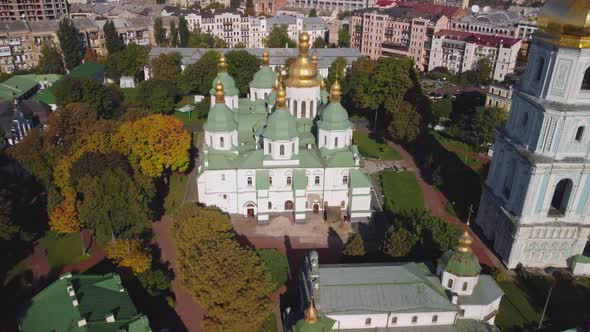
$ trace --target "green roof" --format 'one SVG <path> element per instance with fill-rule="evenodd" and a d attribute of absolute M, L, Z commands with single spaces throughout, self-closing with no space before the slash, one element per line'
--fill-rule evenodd
<path fill-rule="evenodd" d="M 39 84 L 34 78 L 35 75 L 16 75 L 1 83 L 0 84 L 0 100 L 11 100 L 15 98 L 19 98 L 33 89 Z"/>
<path fill-rule="evenodd" d="M 443 270 L 457 276 L 466 277 L 470 277 L 477 276 L 480 272 L 482 268 L 476 256 L 472 253 L 466 253 L 460 252 L 454 249 L 451 249 L 446 252 L 443 255 L 438 261 L 440 265 Z"/>
<path fill-rule="evenodd" d="M 350 184 L 352 188 L 369 188 L 371 187 L 371 183 L 368 177 L 365 173 L 363 173 L 358 169 L 351 169 L 350 172 Z"/>
<path fill-rule="evenodd" d="M 250 87 L 262 89 L 272 89 L 276 78 L 276 73 L 268 65 L 263 65 L 254 75 L 253 80 L 249 83 Z"/>
<path fill-rule="evenodd" d="M 352 167 L 356 166 L 354 158 L 354 152 L 348 147 L 344 147 L 346 148 L 334 149 L 321 148 L 321 154 L 324 158 L 328 167 Z"/>
<path fill-rule="evenodd" d="M 104 73 L 106 69 L 105 65 L 89 61 L 86 61 L 73 69 L 69 72 L 68 76 L 75 77 L 85 77 L 98 79 Z"/>
<path fill-rule="evenodd" d="M 238 95 L 239 91 L 236 87 L 234 79 L 226 72 L 220 72 L 217 77 L 213 79 L 212 83 L 212 87 L 210 90 L 210 94 L 213 95 L 215 94 L 215 86 L 218 80 L 221 82 L 224 88 L 224 92 L 225 96 L 234 96 Z"/>
<path fill-rule="evenodd" d="M 256 173 L 256 189 L 259 190 L 268 190 L 270 186 L 269 171 L 267 170 L 257 170 Z"/>
<path fill-rule="evenodd" d="M 301 190 L 306 189 L 307 185 L 307 181 L 306 177 L 305 172 L 306 171 L 298 169 L 293 171 L 293 189 L 296 190 Z"/>
<path fill-rule="evenodd" d="M 142 332 L 151 331 L 147 318 L 139 313 L 128 294 L 122 286 L 120 277 L 115 273 L 104 275 L 76 275 L 66 274 L 33 297 L 29 306 L 22 314 L 20 318 L 21 331 L 26 332 L 53 331 L 63 331 L 114 332 L 124 330 Z M 107 322 L 105 317 L 114 314 L 114 322 Z M 78 323 L 82 319 L 86 319 L 86 325 L 79 327 Z M 69 294 L 73 291 L 73 296 Z"/>
<path fill-rule="evenodd" d="M 573 258 L 573 260 L 575 263 L 590 264 L 590 257 L 582 255 L 575 255 Z"/>
<path fill-rule="evenodd" d="M 42 93 L 36 95 L 32 98 L 33 100 L 43 102 L 47 104 L 53 104 L 55 105 L 57 103 L 55 95 L 53 91 L 52 87 L 48 88 L 47 88 L 41 92 Z"/>
<path fill-rule="evenodd" d="M 293 328 L 293 332 L 328 332 L 332 331 L 333 325 L 334 327 L 335 320 L 325 316 L 319 316 L 317 320 L 314 324 L 309 324 L 305 319 L 301 319 L 297 322 Z"/>
<path fill-rule="evenodd" d="M 347 129 L 352 128 L 352 125 L 348 118 L 348 113 L 340 103 L 332 102 L 321 111 L 320 116 L 320 121 L 318 121 L 318 128 L 326 130 L 343 130 Z"/>
<path fill-rule="evenodd" d="M 230 109 L 225 103 L 217 103 L 209 110 L 208 114 L 207 119 L 203 126 L 205 130 L 213 132 L 229 132 L 237 129 L 238 127 L 236 122 L 234 119 L 234 113 Z"/>
<path fill-rule="evenodd" d="M 460 296 L 460 304 L 465 305 L 488 305 L 500 298 L 504 295 L 503 291 L 497 283 L 491 276 L 487 275 L 480 275 L 477 283 L 471 295 L 467 296 Z"/>
<path fill-rule="evenodd" d="M 298 137 L 297 122 L 294 116 L 290 112 L 286 110 L 280 110 L 275 109 L 268 118 L 266 126 L 263 130 L 262 136 L 275 141 L 289 141 L 297 137 Z"/>
<path fill-rule="evenodd" d="M 276 91 L 273 90 L 268 96 L 267 95 L 266 102 L 270 105 L 274 105 L 276 102 Z"/>

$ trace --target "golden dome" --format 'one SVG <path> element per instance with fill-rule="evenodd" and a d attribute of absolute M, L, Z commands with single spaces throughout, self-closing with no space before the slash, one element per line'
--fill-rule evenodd
<path fill-rule="evenodd" d="M 269 63 L 269 54 L 268 50 L 265 49 L 262 54 L 262 59 L 263 65 L 268 65 Z"/>
<path fill-rule="evenodd" d="M 310 41 L 309 35 L 304 31 L 299 37 L 299 54 L 297 60 L 292 64 L 288 70 L 288 78 L 285 84 L 289 87 L 312 87 L 319 86 L 320 82 L 316 78 L 317 74 L 317 70 L 313 64 L 309 61 L 309 46 L 310 48 L 309 39 Z"/>
<path fill-rule="evenodd" d="M 325 81 L 323 78 L 320 82 L 320 87 L 322 90 L 325 89 Z"/>
<path fill-rule="evenodd" d="M 284 88 L 282 84 L 280 84 L 278 85 L 278 89 L 276 92 L 276 108 L 277 110 L 281 109 L 282 110 L 286 110 L 286 93 Z"/>
<path fill-rule="evenodd" d="M 314 66 L 316 69 L 317 71 L 318 59 L 317 50 L 316 52 L 315 48 L 311 56 L 311 61 Z"/>
<path fill-rule="evenodd" d="M 318 315 L 317 311 L 315 307 L 313 295 L 311 299 L 310 305 L 304 312 L 305 321 L 309 324 L 314 324 L 316 323 L 318 319 Z"/>
<path fill-rule="evenodd" d="M 463 253 L 471 253 L 471 244 L 474 242 L 469 234 L 467 228 L 459 238 L 456 248 L 457 251 Z"/>
<path fill-rule="evenodd" d="M 330 102 L 335 103 L 340 102 L 341 96 L 341 88 L 339 82 L 338 83 L 337 79 L 331 87 L 330 96 Z"/>
<path fill-rule="evenodd" d="M 537 33 L 539 38 L 557 46 L 576 48 L 590 48 L 590 0 L 548 0 L 542 8 L 537 22 L 539 29 Z"/>
<path fill-rule="evenodd" d="M 216 103 L 223 103 L 225 102 L 224 97 L 224 87 L 222 83 L 218 80 L 215 86 L 215 97 Z"/>
<path fill-rule="evenodd" d="M 223 53 L 221 53 L 221 55 L 218 61 L 217 67 L 219 73 L 224 72 L 226 72 L 228 67 L 227 64 L 226 59 Z"/>

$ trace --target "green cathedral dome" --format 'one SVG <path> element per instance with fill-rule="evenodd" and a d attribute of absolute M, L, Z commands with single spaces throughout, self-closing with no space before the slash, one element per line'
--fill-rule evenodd
<path fill-rule="evenodd" d="M 442 257 L 438 261 L 441 268 L 445 271 L 454 275 L 462 277 L 474 277 L 480 274 L 482 268 L 477 257 L 472 252 L 470 247 L 472 240 L 466 230 L 459 239 L 458 244 L 454 249 L 451 249 L 444 253 Z"/>
<path fill-rule="evenodd" d="M 220 81 L 217 81 L 215 85 L 214 92 L 216 99 L 215 105 L 209 110 L 207 119 L 203 126 L 206 131 L 215 132 L 229 132 L 237 129 L 237 124 L 234 119 L 234 114 L 229 107 L 225 104 L 224 97 L 224 87 Z"/>
<path fill-rule="evenodd" d="M 330 103 L 324 108 L 320 114 L 320 121 L 318 121 L 318 128 L 326 130 L 343 130 L 351 128 L 352 126 L 349 120 L 347 111 L 343 107 L 340 102 L 340 85 L 336 81 L 332 86 L 331 96 L 330 99 Z"/>
<path fill-rule="evenodd" d="M 215 94 L 215 86 L 218 80 L 223 84 L 224 90 L 224 95 L 227 96 L 234 96 L 238 95 L 239 91 L 236 86 L 235 83 L 234 79 L 226 72 L 220 72 L 216 78 L 212 81 L 212 87 L 210 90 L 210 94 L 213 95 Z"/>
<path fill-rule="evenodd" d="M 274 70 L 268 66 L 264 65 L 254 74 L 253 80 L 249 83 L 250 87 L 262 89 L 272 89 L 276 78 L 276 74 Z"/>
<path fill-rule="evenodd" d="M 284 88 L 281 85 L 276 92 L 276 105 L 275 109 L 268 118 L 266 125 L 262 132 L 263 137 L 276 141 L 282 141 L 291 140 L 298 137 L 297 122 L 294 116 L 286 109 L 286 97 Z"/>

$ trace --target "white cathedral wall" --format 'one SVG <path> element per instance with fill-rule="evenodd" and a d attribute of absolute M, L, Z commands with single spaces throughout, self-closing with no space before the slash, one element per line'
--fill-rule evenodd
<path fill-rule="evenodd" d="M 204 203 L 207 205 L 214 205 L 229 213 L 238 213 L 238 194 L 236 190 L 236 170 L 207 170 L 198 178 L 199 202 Z"/>
<path fill-rule="evenodd" d="M 377 328 L 392 327 L 415 326 L 454 325 L 456 312 L 440 312 L 418 313 L 402 313 L 404 314 L 382 312 L 382 313 L 351 315 L 326 314 L 326 316 L 335 320 L 334 329 L 358 329 Z M 417 318 L 416 324 L 411 321 L 413 317 Z M 397 322 L 393 323 L 392 318 L 397 317 Z M 433 322 L 433 318 L 436 314 L 437 317 L 436 322 Z M 367 319 L 370 319 L 370 325 L 366 325 Z"/>
<path fill-rule="evenodd" d="M 238 134 L 237 130 L 229 132 L 210 132 L 205 130 L 205 136 L 206 144 L 214 149 L 219 150 L 230 150 L 232 146 L 238 146 Z"/>
<path fill-rule="evenodd" d="M 318 132 L 318 142 L 320 148 L 324 147 L 330 149 L 335 149 L 350 146 L 352 139 L 352 129 L 351 128 L 344 130 L 327 130 L 319 129 Z"/>
<path fill-rule="evenodd" d="M 461 296 L 467 295 L 471 295 L 478 281 L 478 276 L 472 277 L 463 277 L 457 276 L 448 272 L 443 271 L 442 276 L 441 283 L 444 288 L 448 289 L 457 294 Z M 451 287 L 448 287 L 449 279 L 453 281 Z M 463 290 L 464 283 L 467 283 L 467 289 Z"/>
<path fill-rule="evenodd" d="M 228 95 L 224 96 L 225 102 L 225 103 L 229 108 L 233 110 L 237 110 L 239 105 L 238 103 L 238 99 L 239 99 L 238 95 L 232 96 L 226 96 Z M 215 105 L 216 102 L 215 99 L 216 98 L 214 94 L 213 94 L 210 96 L 211 100 L 211 106 Z"/>
<path fill-rule="evenodd" d="M 273 141 L 267 138 L 263 138 L 263 147 L 265 155 L 271 155 L 273 160 L 286 160 L 291 159 L 293 155 L 299 153 L 299 138 L 297 137 L 291 140 L 279 141 Z M 281 150 L 281 146 L 284 146 L 284 155 L 280 154 Z"/>
<path fill-rule="evenodd" d="M 464 310 L 464 314 L 458 318 L 463 319 L 467 319 L 482 320 L 491 313 L 498 309 L 501 301 L 501 297 L 491 303 L 487 304 L 475 305 L 460 305 L 461 309 Z M 487 323 L 494 324 L 494 319 L 490 319 Z"/>
<path fill-rule="evenodd" d="M 268 95 L 270 95 L 273 90 L 272 88 L 268 89 L 264 89 L 251 87 L 250 90 L 250 100 L 254 101 L 255 100 L 262 99 L 262 100 L 266 99 Z"/>
<path fill-rule="evenodd" d="M 298 118 L 302 118 L 302 106 L 305 101 L 305 118 L 314 118 L 317 114 L 321 101 L 320 86 L 303 88 L 299 87 L 292 87 L 286 86 L 286 94 L 288 102 L 288 108 L 292 115 Z M 313 107 L 309 107 L 312 105 L 313 100 Z"/>

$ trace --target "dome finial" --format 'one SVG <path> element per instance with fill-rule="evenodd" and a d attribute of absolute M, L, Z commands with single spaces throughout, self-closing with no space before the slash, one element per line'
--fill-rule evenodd
<path fill-rule="evenodd" d="M 273 85 L 273 90 L 276 91 L 279 89 L 279 85 L 281 85 L 282 76 L 281 75 L 279 71 L 276 76 L 275 81 Z"/>
<path fill-rule="evenodd" d="M 318 57 L 316 49 L 314 47 L 314 49 L 311 56 L 311 61 L 314 66 L 315 66 L 316 70 L 317 70 L 318 61 Z"/>
<path fill-rule="evenodd" d="M 227 64 L 226 59 L 223 53 L 221 53 L 221 55 L 218 61 L 217 67 L 219 73 L 223 72 L 227 72 L 228 65 Z"/>
<path fill-rule="evenodd" d="M 286 94 L 285 89 L 281 83 L 279 83 L 278 88 L 276 92 L 276 110 L 286 110 Z"/>
<path fill-rule="evenodd" d="M 224 93 L 224 87 L 222 83 L 221 83 L 218 78 L 216 85 L 215 86 L 215 94 L 216 100 L 215 98 L 216 103 L 223 103 L 225 102 Z"/>
<path fill-rule="evenodd" d="M 321 90 L 325 89 L 326 86 L 325 81 L 323 78 L 320 80 L 320 86 Z"/>
<path fill-rule="evenodd" d="M 310 44 L 309 45 L 310 38 L 308 33 L 306 32 L 302 32 L 299 36 L 299 57 L 308 57 L 309 50 Z"/>
<path fill-rule="evenodd" d="M 340 102 L 341 98 L 341 88 L 339 83 L 337 79 L 331 87 L 330 96 L 330 101 L 331 103 L 335 103 Z"/>
<path fill-rule="evenodd" d="M 268 50 L 265 49 L 262 54 L 262 61 L 263 65 L 268 65 L 269 63 L 269 54 Z"/>
<path fill-rule="evenodd" d="M 315 324 L 318 320 L 318 314 L 316 309 L 315 307 L 314 298 L 312 295 L 311 300 L 309 307 L 304 311 L 304 313 L 305 319 L 308 324 Z"/>

